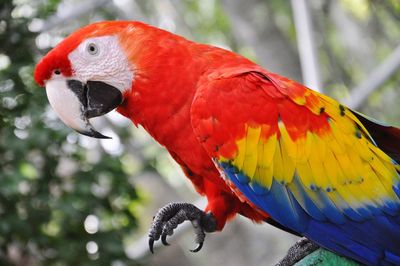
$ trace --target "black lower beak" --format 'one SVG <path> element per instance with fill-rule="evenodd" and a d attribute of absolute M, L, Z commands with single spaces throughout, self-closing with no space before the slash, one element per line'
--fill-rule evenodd
<path fill-rule="evenodd" d="M 80 133 L 91 137 L 100 138 L 110 138 L 103 135 L 97 131 L 91 126 L 89 122 L 89 118 L 97 117 L 105 114 L 116 108 L 116 107 L 122 103 L 122 93 L 116 88 L 106 83 L 99 81 L 89 81 L 85 84 L 77 80 L 68 80 L 67 83 L 68 86 L 74 93 L 78 98 L 82 105 L 82 118 L 88 125 L 85 131 L 77 131 Z"/>

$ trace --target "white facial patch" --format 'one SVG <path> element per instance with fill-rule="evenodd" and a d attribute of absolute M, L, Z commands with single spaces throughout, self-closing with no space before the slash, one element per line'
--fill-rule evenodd
<path fill-rule="evenodd" d="M 85 82 L 89 80 L 96 81 L 101 81 L 113 86 L 118 89 L 123 93 L 126 90 L 131 88 L 134 74 L 131 68 L 127 58 L 119 44 L 117 36 L 101 36 L 87 39 L 78 46 L 74 51 L 70 53 L 68 57 L 71 63 L 73 71 L 73 75 L 80 81 Z"/>

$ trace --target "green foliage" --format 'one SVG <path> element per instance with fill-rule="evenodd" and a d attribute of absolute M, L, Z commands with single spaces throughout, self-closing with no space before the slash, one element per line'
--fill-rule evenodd
<path fill-rule="evenodd" d="M 131 234 L 136 227 L 136 219 L 131 207 L 138 199 L 136 191 L 128 182 L 128 174 L 119 160 L 100 150 L 98 160 L 94 165 L 84 149 L 77 144 L 78 136 L 72 133 L 49 114 L 45 90 L 36 86 L 32 77 L 34 58 L 39 52 L 34 48 L 35 35 L 28 30 L 29 17 L 15 17 L 16 1 L 9 0 L 0 2 L 0 66 L 0 116 L 0 265 L 29 265 L 33 264 L 48 265 L 108 265 L 114 261 L 129 261 L 124 253 L 123 242 L 125 236 Z M 35 10 L 43 17 L 53 12 L 59 1 L 49 1 L 45 4 L 38 2 Z M 99 220 L 99 228 L 95 227 Z"/>

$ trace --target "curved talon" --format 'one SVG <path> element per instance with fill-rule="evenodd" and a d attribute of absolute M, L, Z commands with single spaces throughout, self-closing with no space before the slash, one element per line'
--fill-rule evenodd
<path fill-rule="evenodd" d="M 168 246 L 167 237 L 173 235 L 176 228 L 185 221 L 189 221 L 191 222 L 195 232 L 195 243 L 197 243 L 197 247 L 189 251 L 196 253 L 202 249 L 204 240 L 206 233 L 214 232 L 216 229 L 216 218 L 210 213 L 205 213 L 192 204 L 186 203 L 170 203 L 159 210 L 155 216 L 151 225 L 149 236 L 149 248 L 152 253 L 154 253 L 154 242 L 160 239 L 163 245 Z"/>
<path fill-rule="evenodd" d="M 149 237 L 149 243 L 148 241 L 149 245 L 149 250 L 152 251 L 150 252 L 154 254 L 154 248 L 153 250 L 154 244 L 154 239 L 151 237 Z"/>
<path fill-rule="evenodd" d="M 170 245 L 167 241 L 167 234 L 163 234 L 161 238 L 161 241 L 164 246 L 169 246 Z"/>
<path fill-rule="evenodd" d="M 203 246 L 203 242 L 199 243 L 197 247 L 194 249 L 190 250 L 191 252 L 196 253 L 201 250 Z"/>

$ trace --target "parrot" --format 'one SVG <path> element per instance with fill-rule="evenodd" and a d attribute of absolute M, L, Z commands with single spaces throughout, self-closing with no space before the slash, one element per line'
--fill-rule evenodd
<path fill-rule="evenodd" d="M 38 85 L 45 88 L 50 105 L 66 125 L 84 135 L 96 138 L 109 138 L 94 129 L 91 119 L 105 114 L 115 109 L 137 126 L 143 127 L 154 140 L 164 147 L 179 165 L 198 193 L 207 198 L 207 205 L 203 211 L 191 203 L 177 202 L 166 205 L 156 213 L 149 230 L 149 247 L 152 252 L 156 240 L 168 245 L 167 239 L 182 222 L 191 221 L 195 234 L 196 252 L 202 248 L 206 234 L 222 230 L 227 222 L 239 214 L 257 223 L 266 222 L 286 231 L 305 238 L 317 246 L 367 265 L 400 265 L 400 129 L 377 121 L 349 108 L 333 99 L 289 79 L 267 70 L 250 60 L 229 50 L 195 42 L 165 30 L 137 21 L 101 21 L 82 27 L 67 37 L 44 56 L 35 67 L 34 78 Z"/>

